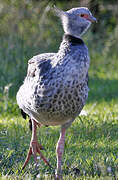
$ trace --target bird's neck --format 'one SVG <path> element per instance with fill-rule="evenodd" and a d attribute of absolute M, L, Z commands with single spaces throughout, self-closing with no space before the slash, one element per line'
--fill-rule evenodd
<path fill-rule="evenodd" d="M 76 37 L 69 34 L 64 34 L 63 39 L 63 41 L 65 41 L 72 44 L 73 45 L 79 45 L 84 44 L 83 40 L 79 37 Z"/>
<path fill-rule="evenodd" d="M 74 46 L 79 46 L 84 45 L 84 43 L 82 39 L 80 38 L 75 37 L 69 34 L 64 34 L 62 43 L 60 45 L 59 50 L 57 54 L 59 55 L 57 56 L 61 56 L 61 58 L 65 56 L 70 52 L 77 48 L 77 47 Z"/>

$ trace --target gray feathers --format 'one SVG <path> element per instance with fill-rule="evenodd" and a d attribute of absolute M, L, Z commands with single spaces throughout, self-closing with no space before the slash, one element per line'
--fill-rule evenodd
<path fill-rule="evenodd" d="M 62 125 L 68 127 L 79 113 L 80 113 L 87 99 L 88 95 L 88 77 L 89 59 L 88 50 L 82 39 L 78 38 L 85 32 L 92 22 L 97 20 L 92 16 L 90 11 L 86 8 L 74 8 L 70 10 L 65 12 L 55 7 L 54 9 L 62 21 L 65 34 L 62 42 L 57 53 L 46 53 L 35 56 L 29 60 L 28 64 L 28 68 L 27 75 L 22 86 L 20 88 L 17 94 L 17 102 L 20 108 L 21 109 L 32 118 L 44 125 Z"/>
<path fill-rule="evenodd" d="M 62 179 L 61 173 L 62 173 L 61 167 L 63 151 L 64 151 L 64 144 L 66 128 L 68 128 L 79 114 L 84 106 L 86 102 L 88 95 L 88 75 L 89 61 L 88 49 L 84 43 L 82 39 L 79 38 L 87 29 L 90 25 L 90 24 L 96 20 L 91 14 L 87 8 L 74 8 L 69 11 L 65 12 L 59 9 L 55 8 L 56 13 L 61 19 L 63 26 L 65 34 L 61 43 L 59 49 L 57 53 L 47 53 L 38 55 L 33 57 L 28 63 L 28 68 L 27 75 L 22 86 L 20 88 L 17 94 L 17 102 L 19 106 L 22 111 L 22 115 L 26 118 L 26 113 L 30 118 L 30 126 L 32 122 L 32 138 L 30 144 L 30 148 L 25 163 L 23 167 L 24 168 L 29 159 L 31 153 L 33 153 L 36 164 L 36 155 L 35 151 L 40 154 L 39 145 L 37 142 L 36 129 L 37 124 L 49 125 L 53 126 L 60 125 L 61 129 L 60 136 L 56 147 L 57 159 L 57 168 L 55 176 L 56 179 Z M 49 164 L 46 159 L 42 157 L 46 164 L 50 165 Z"/>
<path fill-rule="evenodd" d="M 79 114 L 83 107 L 87 98 L 88 94 L 88 84 L 87 86 L 88 79 L 89 57 L 87 48 L 81 39 L 76 38 L 69 35 L 65 35 L 58 52 L 54 54 L 52 53 L 43 54 L 33 57 L 29 62 L 28 71 L 24 83 L 17 94 L 17 101 L 21 109 L 35 119 L 41 123 L 47 125 L 60 125 L 65 124 L 73 119 Z"/>

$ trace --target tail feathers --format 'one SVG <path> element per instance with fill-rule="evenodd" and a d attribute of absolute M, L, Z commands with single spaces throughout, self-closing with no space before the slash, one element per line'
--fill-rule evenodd
<path fill-rule="evenodd" d="M 30 118 L 29 119 L 29 128 L 32 132 L 32 122 Z"/>
<path fill-rule="evenodd" d="M 28 116 L 21 108 L 21 114 L 24 119 L 26 119 L 27 115 Z M 30 118 L 29 119 L 29 128 L 32 132 L 32 122 Z"/>
<path fill-rule="evenodd" d="M 21 114 L 24 119 L 26 119 L 27 115 L 21 108 Z"/>

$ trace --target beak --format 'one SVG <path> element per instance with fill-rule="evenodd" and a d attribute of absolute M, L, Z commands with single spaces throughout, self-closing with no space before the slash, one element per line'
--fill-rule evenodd
<path fill-rule="evenodd" d="M 97 19 L 91 15 L 88 17 L 88 20 L 92 22 L 96 22 L 97 24 Z"/>

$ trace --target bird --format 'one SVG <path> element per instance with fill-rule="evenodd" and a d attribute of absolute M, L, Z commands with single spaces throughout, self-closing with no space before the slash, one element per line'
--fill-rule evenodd
<path fill-rule="evenodd" d="M 37 136 L 37 127 L 46 126 L 60 126 L 60 136 L 56 146 L 57 167 L 55 173 L 55 180 L 62 179 L 62 159 L 64 151 L 64 145 L 65 141 L 66 131 L 71 125 L 72 123 L 82 110 L 85 104 L 88 97 L 88 93 L 89 89 L 88 84 L 88 72 L 90 63 L 90 59 L 88 49 L 86 45 L 82 39 L 82 35 L 85 33 L 92 23 L 97 21 L 90 11 L 87 7 L 76 7 L 66 11 L 64 11 L 54 5 L 53 10 L 56 16 L 58 16 L 61 21 L 64 32 L 63 38 L 58 50 L 56 53 L 43 53 L 32 57 L 28 62 L 27 74 L 22 85 L 20 87 L 16 95 L 17 103 L 22 112 L 25 119 L 27 114 L 30 120 L 30 124 L 32 127 L 32 135 L 29 149 L 23 168 L 24 169 L 30 158 L 32 154 L 37 165 L 37 153 L 39 153 L 41 157 L 46 164 L 51 167 L 51 166 L 47 159 L 43 155 L 41 151 L 43 149 L 42 145 L 38 143 Z"/>

